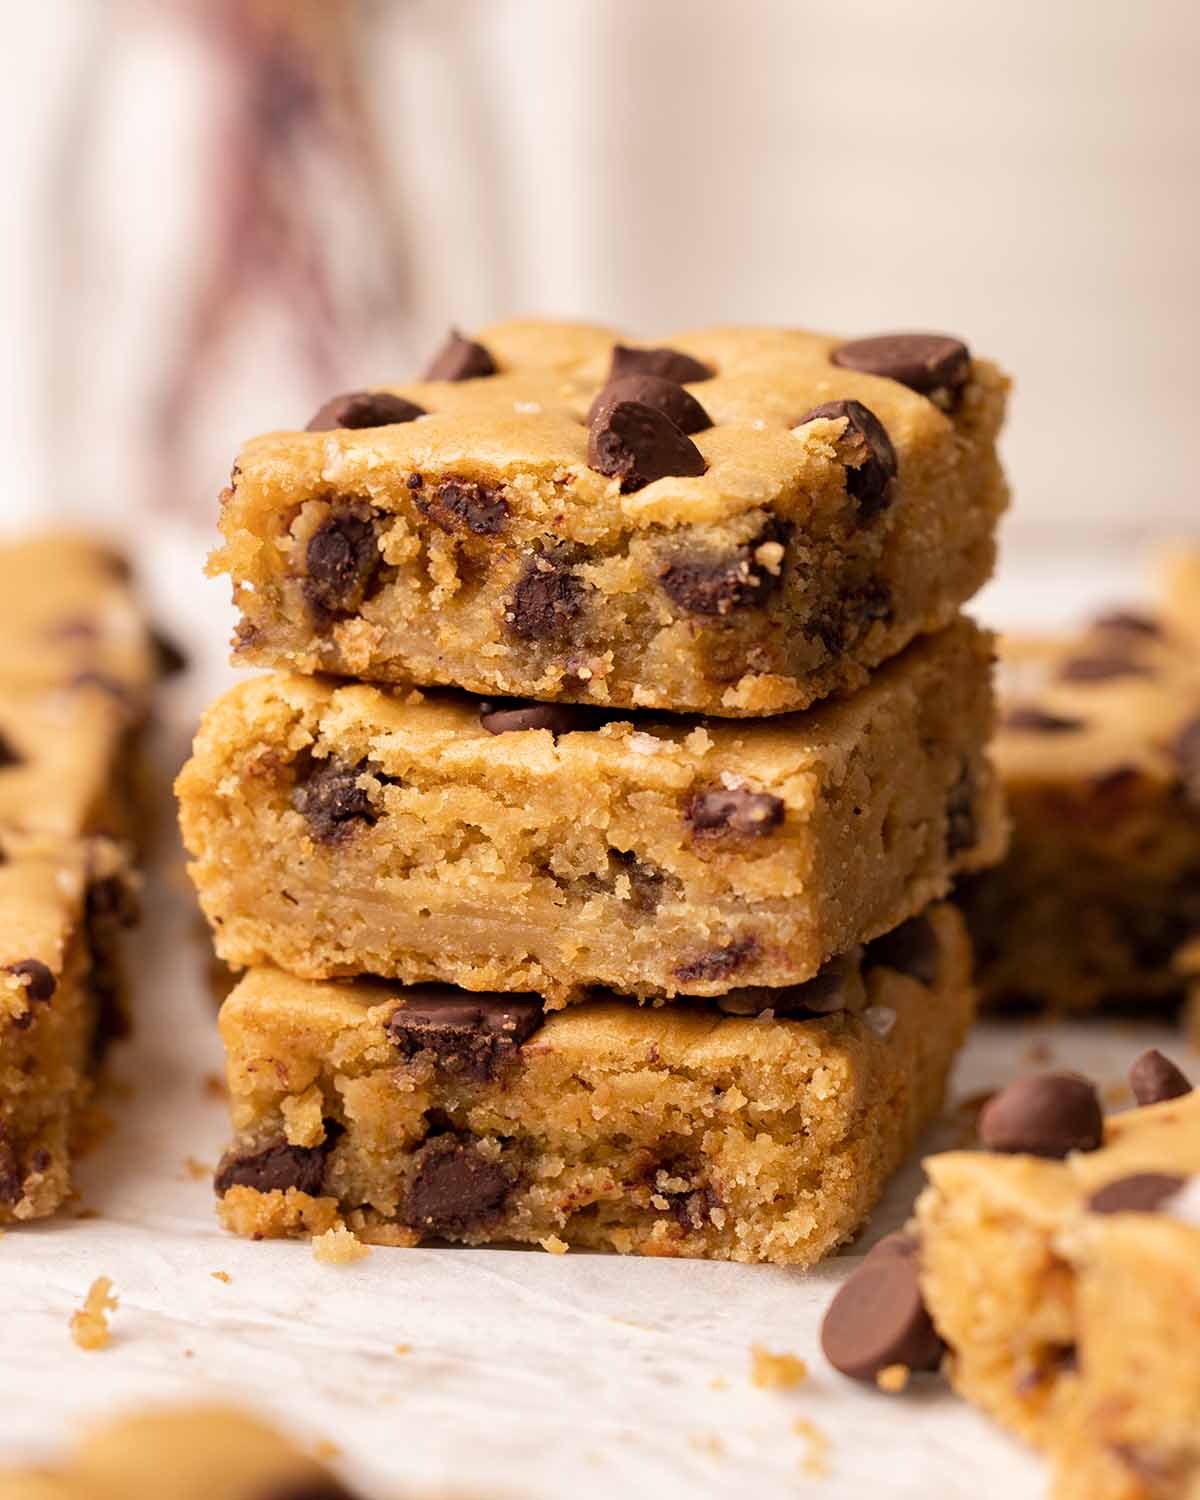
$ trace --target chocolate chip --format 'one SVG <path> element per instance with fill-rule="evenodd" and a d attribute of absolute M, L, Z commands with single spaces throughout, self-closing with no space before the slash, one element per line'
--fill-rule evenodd
<path fill-rule="evenodd" d="M 1092 1212 L 1105 1215 L 1128 1212 L 1153 1213 L 1185 1185 L 1186 1179 L 1177 1175 L 1154 1172 L 1142 1172 L 1123 1177 L 1107 1184 L 1088 1197 L 1086 1206 Z"/>
<path fill-rule="evenodd" d="M 1192 1091 L 1192 1086 L 1182 1071 L 1171 1061 L 1156 1049 L 1149 1049 L 1141 1054 L 1131 1066 L 1128 1077 L 1131 1088 L 1138 1106 L 1147 1106 L 1184 1096 Z"/>
<path fill-rule="evenodd" d="M 864 961 L 869 967 L 881 966 L 909 976 L 928 986 L 936 985 L 941 969 L 941 951 L 933 925 L 925 915 L 918 915 L 868 945 Z"/>
<path fill-rule="evenodd" d="M 800 426 L 817 419 L 845 420 L 846 425 L 837 442 L 839 456 L 845 467 L 846 492 L 857 502 L 861 519 L 869 521 L 886 509 L 890 501 L 890 487 L 898 472 L 898 460 L 889 436 L 884 426 L 869 408 L 855 400 L 837 400 L 816 406 L 800 418 L 795 425 Z"/>
<path fill-rule="evenodd" d="M 503 530 L 509 515 L 509 506 L 494 487 L 477 482 L 450 478 L 440 483 L 431 496 L 424 496 L 416 501 L 419 510 L 447 533 L 469 533 L 479 536 L 494 536 Z"/>
<path fill-rule="evenodd" d="M 665 476 L 696 477 L 706 472 L 705 459 L 690 438 L 660 411 L 636 401 L 621 399 L 601 407 L 590 424 L 587 459 L 589 467 L 609 477 L 619 477 L 621 493 L 634 492 Z"/>
<path fill-rule="evenodd" d="M 967 346 L 959 340 L 945 335 L 921 334 L 895 334 L 878 336 L 852 341 L 842 345 L 831 354 L 831 362 L 835 365 L 894 380 L 922 394 L 942 396 L 948 403 L 956 400 L 970 376 L 971 358 Z"/>
<path fill-rule="evenodd" d="M 159 627 L 151 627 L 149 631 L 150 644 L 154 655 L 157 674 L 164 678 L 175 676 L 185 671 L 189 664 L 187 656 L 177 643 Z"/>
<path fill-rule="evenodd" d="M 1096 683 L 1130 677 L 1148 677 L 1153 675 L 1148 667 L 1118 655 L 1102 656 L 1082 656 L 1069 659 L 1061 666 L 1057 674 L 1060 681 L 1082 683 Z"/>
<path fill-rule="evenodd" d="M 48 1002 L 57 990 L 57 979 L 47 965 L 41 960 L 30 958 L 4 965 L 5 971 L 27 981 L 24 987 L 26 998 L 32 1002 Z"/>
<path fill-rule="evenodd" d="M 1178 733 L 1172 746 L 1173 756 L 1180 770 L 1185 791 L 1190 801 L 1200 804 L 1200 715 L 1188 721 Z"/>
<path fill-rule="evenodd" d="M 539 703 L 528 703 L 518 700 L 505 703 L 481 702 L 479 716 L 481 726 L 493 735 L 530 730 L 548 730 L 555 736 L 571 732 L 595 729 L 604 720 L 602 715 L 584 705 Z"/>
<path fill-rule="evenodd" d="M 839 1372 L 857 1380 L 873 1380 L 883 1369 L 899 1363 L 914 1371 L 933 1370 L 939 1366 L 944 1348 L 925 1307 L 920 1289 L 916 1257 L 906 1253 L 882 1254 L 864 1263 L 837 1292 L 825 1315 L 821 1330 L 821 1346 L 827 1360 Z"/>
<path fill-rule="evenodd" d="M 1097 1091 L 1089 1081 L 1074 1074 L 1052 1073 L 1018 1080 L 988 1101 L 980 1114 L 978 1126 L 981 1143 L 989 1150 L 1006 1153 L 1022 1153 L 1060 1160 L 1073 1151 L 1097 1150 L 1103 1140 L 1103 1116 Z"/>
<path fill-rule="evenodd" d="M 390 1039 L 405 1060 L 428 1054 L 437 1067 L 464 1079 L 482 1082 L 494 1080 L 504 1063 L 512 1059 L 523 1043 L 544 1024 L 542 1001 L 532 996 L 483 993 L 466 994 L 455 989 L 430 986 L 412 990 L 390 1017 L 385 1028 Z"/>
<path fill-rule="evenodd" d="M 903 1231 L 895 1231 L 881 1238 L 867 1253 L 863 1262 L 864 1266 L 894 1256 L 915 1259 L 920 1253 L 920 1241 L 916 1235 Z"/>
<path fill-rule="evenodd" d="M 306 576 L 303 583 L 304 596 L 318 624 L 322 625 L 341 615 L 352 613 L 359 608 L 382 561 L 377 542 L 377 529 L 374 519 L 363 509 L 337 509 L 309 538 L 305 555 Z"/>
<path fill-rule="evenodd" d="M 424 408 L 406 399 L 387 392 L 358 390 L 335 396 L 323 404 L 309 422 L 306 430 L 312 432 L 340 429 L 368 429 L 406 423 L 426 414 Z"/>
<path fill-rule="evenodd" d="M 732 942 L 719 948 L 708 950 L 692 960 L 677 966 L 674 970 L 674 976 L 682 983 L 715 981 L 723 978 L 757 955 L 759 948 L 758 940 L 752 936 Z"/>
<path fill-rule="evenodd" d="M 945 844 L 947 856 L 952 858 L 975 847 L 978 840 L 978 828 L 974 806 L 975 794 L 974 779 L 969 766 L 964 762 L 959 777 L 949 792 L 946 805 L 946 823 Z"/>
<path fill-rule="evenodd" d="M 360 1497 L 331 1476 L 317 1475 L 282 1482 L 261 1493 L 256 1493 L 252 1500 L 360 1500 Z"/>
<path fill-rule="evenodd" d="M 24 764 L 24 758 L 15 748 L 6 736 L 0 731 L 0 770 Z"/>
<path fill-rule="evenodd" d="M 892 593 L 888 585 L 879 580 L 871 580 L 858 588 L 841 595 L 814 613 L 802 626 L 806 637 L 818 639 L 831 656 L 841 655 L 852 641 L 860 638 L 875 620 L 892 620 L 894 614 Z"/>
<path fill-rule="evenodd" d="M 292 791 L 291 806 L 305 817 L 312 837 L 318 841 L 328 843 L 348 837 L 359 824 L 374 825 L 377 816 L 369 795 L 358 783 L 363 771 L 362 767 L 352 767 L 336 761 L 315 761 L 315 767 Z"/>
<path fill-rule="evenodd" d="M 502 1164 L 485 1158 L 474 1144 L 448 1133 L 434 1138 L 418 1153 L 416 1167 L 402 1208 L 402 1223 L 430 1234 L 460 1234 L 486 1227 L 498 1219 L 513 1185 Z"/>
<path fill-rule="evenodd" d="M 612 380 L 600 390 L 589 411 L 587 420 L 590 427 L 604 407 L 623 401 L 639 403 L 655 409 L 671 420 L 684 433 L 689 435 L 712 427 L 711 418 L 697 399 L 675 381 L 648 374 L 635 374 Z"/>
<path fill-rule="evenodd" d="M 778 1018 L 812 1018 L 839 1013 L 849 1008 L 851 1003 L 851 973 L 844 960 L 834 959 L 810 980 L 799 984 L 780 987 L 758 986 L 737 988 L 715 997 L 713 1003 L 723 1014 L 735 1017 L 757 1016 L 769 1010 Z"/>
<path fill-rule="evenodd" d="M 1064 716 L 1033 706 L 1019 706 L 1007 711 L 1002 720 L 1003 727 L 1010 730 L 1052 734 L 1074 732 L 1086 728 L 1086 721 L 1080 718 Z"/>
<path fill-rule="evenodd" d="M 0 1203 L 13 1204 L 19 1201 L 23 1194 L 23 1179 L 16 1152 L 5 1136 L 0 1126 Z"/>
<path fill-rule="evenodd" d="M 746 788 L 711 788 L 694 793 L 686 805 L 684 816 L 686 823 L 695 831 L 702 834 L 738 834 L 760 836 L 779 826 L 784 821 L 785 805 L 781 798 L 767 793 L 755 793 Z"/>
<path fill-rule="evenodd" d="M 214 1179 L 214 1187 L 218 1196 L 223 1196 L 231 1187 L 244 1186 L 262 1192 L 296 1190 L 314 1197 L 322 1195 L 327 1158 L 343 1128 L 334 1121 L 325 1120 L 325 1140 L 315 1147 L 294 1146 L 283 1141 L 252 1154 L 228 1154 L 222 1159 Z"/>
<path fill-rule="evenodd" d="M 565 548 L 534 553 L 528 558 L 509 601 L 504 620 L 512 634 L 526 640 L 547 640 L 564 633 L 582 607 L 583 583 L 573 575 L 571 555 Z"/>
<path fill-rule="evenodd" d="M 708 616 L 723 616 L 739 609 L 761 605 L 780 587 L 783 577 L 782 562 L 774 573 L 759 561 L 756 554 L 761 547 L 772 542 L 785 547 L 791 535 L 791 524 L 772 518 L 752 541 L 732 553 L 681 555 L 660 568 L 659 580 L 664 591 L 676 605 L 690 613 Z"/>
<path fill-rule="evenodd" d="M 694 383 L 712 378 L 714 371 L 691 355 L 667 347 L 637 348 L 616 344 L 613 349 L 608 378 L 609 382 L 631 375 L 651 375 L 680 384 Z"/>
<path fill-rule="evenodd" d="M 467 339 L 456 330 L 451 329 L 446 341 L 425 372 L 423 379 L 430 381 L 461 381 L 490 376 L 497 373 L 494 361 L 488 350 L 481 344 Z"/>
<path fill-rule="evenodd" d="M 1151 616 L 1131 611 L 1109 611 L 1097 617 L 1093 623 L 1093 628 L 1100 631 L 1159 638 L 1162 634 L 1162 626 Z"/>

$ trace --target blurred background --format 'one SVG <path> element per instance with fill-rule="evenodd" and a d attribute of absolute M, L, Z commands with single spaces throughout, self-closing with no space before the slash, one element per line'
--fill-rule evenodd
<path fill-rule="evenodd" d="M 57 506 L 120 526 L 149 513 L 211 535 L 215 499 L 241 438 L 273 426 L 300 425 L 332 390 L 405 377 L 453 321 L 467 327 L 516 311 L 596 318 L 646 334 L 712 321 L 772 321 L 860 334 L 906 327 L 950 330 L 1002 361 L 1018 380 L 1006 452 L 1018 502 L 1008 533 L 1010 558 L 1114 557 L 1154 536 L 1200 527 L 1196 357 L 1200 347 L 1200 106 L 1200 9 L 1190 0 L 909 0 L 195 0 L 45 0 L 5 10 L 5 84 L 0 96 L 9 204 L 0 249 L 0 403 L 5 441 L 4 522 L 16 524 Z"/>

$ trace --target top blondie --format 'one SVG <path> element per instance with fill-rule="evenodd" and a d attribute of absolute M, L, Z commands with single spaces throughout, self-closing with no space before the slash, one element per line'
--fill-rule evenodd
<path fill-rule="evenodd" d="M 611 329 L 583 324 L 518 321 L 492 325 L 470 340 L 454 332 L 419 382 L 333 397 L 303 430 L 268 433 L 243 447 L 222 502 L 223 545 L 209 571 L 230 573 L 240 614 L 234 654 L 242 662 L 390 682 L 459 686 L 475 693 L 735 717 L 784 713 L 862 684 L 871 670 L 918 635 L 942 628 L 990 576 L 1007 489 L 995 450 L 1009 382 L 997 368 L 948 335 L 892 335 L 849 341 L 803 331 L 724 327 L 672 335 L 664 346 L 628 346 Z"/>

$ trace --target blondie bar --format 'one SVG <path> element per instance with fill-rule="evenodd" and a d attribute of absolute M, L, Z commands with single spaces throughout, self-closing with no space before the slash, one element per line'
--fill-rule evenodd
<path fill-rule="evenodd" d="M 1189 941 L 1200 937 L 1200 656 L 1171 618 L 1119 611 L 1105 615 L 1071 638 L 1002 644 L 1001 711 L 995 754 L 1013 818 L 1013 840 L 1007 863 L 968 882 L 962 891 L 976 947 L 984 1003 L 1045 1005 L 1059 1010 L 1178 1001 L 1184 988 L 1183 956 Z"/>
<path fill-rule="evenodd" d="M 849 342 L 806 332 L 732 327 L 675 335 L 667 348 L 627 347 L 610 330 L 585 325 L 504 323 L 482 331 L 477 342 L 454 337 L 421 381 L 391 390 L 349 393 L 326 404 L 304 432 L 275 432 L 245 445 L 221 506 L 224 543 L 209 566 L 230 575 L 241 617 L 234 642 L 238 661 L 375 680 L 457 685 L 472 692 L 737 717 L 787 712 L 866 681 L 869 671 L 919 634 L 943 628 L 992 572 L 995 528 L 1008 496 L 995 450 L 1008 383 L 995 367 L 944 335 L 912 335 Z"/>
<path fill-rule="evenodd" d="M 191 869 L 222 960 L 239 967 L 273 964 L 307 979 L 362 974 L 537 993 L 558 1006 L 596 984 L 639 997 L 718 994 L 735 986 L 791 984 L 809 979 L 832 956 L 900 924 L 946 892 L 952 874 L 995 861 L 1006 830 L 997 787 L 985 750 L 991 727 L 990 638 L 965 620 L 912 647 L 849 700 L 757 723 L 613 717 L 572 705 L 481 705 L 460 695 L 403 693 L 296 676 L 267 676 L 240 684 L 210 709 L 177 787 Z"/>
<path fill-rule="evenodd" d="M 970 955 L 961 917 L 951 906 L 938 906 L 896 935 L 837 961 L 805 986 L 652 1009 L 599 1000 L 547 1014 L 536 998 L 359 981 L 308 983 L 268 969 L 251 971 L 220 1013 L 236 1140 L 216 1173 L 222 1221 L 232 1230 L 252 1237 L 321 1233 L 342 1221 L 367 1240 L 412 1246 L 430 1237 L 470 1244 L 518 1242 L 655 1255 L 810 1264 L 853 1235 L 941 1097 L 945 1075 L 971 1017 Z"/>

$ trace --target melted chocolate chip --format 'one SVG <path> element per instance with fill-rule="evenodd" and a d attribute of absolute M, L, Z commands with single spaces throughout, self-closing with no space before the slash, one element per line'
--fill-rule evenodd
<path fill-rule="evenodd" d="M 430 496 L 423 496 L 416 501 L 418 509 L 444 531 L 451 533 L 470 533 L 477 536 L 495 536 L 504 529 L 509 515 L 509 506 L 496 488 L 481 483 L 456 479 L 447 479 L 439 484 Z"/>
<path fill-rule="evenodd" d="M 592 403 L 587 419 L 590 427 L 604 408 L 622 401 L 635 402 L 655 409 L 672 421 L 685 434 L 694 434 L 712 426 L 711 418 L 697 399 L 675 381 L 648 374 L 626 376 L 613 380 L 603 387 Z"/>
<path fill-rule="evenodd" d="M 511 633 L 523 639 L 545 641 L 564 634 L 581 609 L 584 585 L 572 572 L 571 554 L 564 548 L 533 554 L 529 557 L 516 584 L 505 615 L 505 622 Z"/>
<path fill-rule="evenodd" d="M 1187 722 L 1177 734 L 1172 747 L 1173 755 L 1180 772 L 1185 792 L 1191 802 L 1200 804 L 1200 714 Z"/>
<path fill-rule="evenodd" d="M 365 507 L 339 509 L 335 507 L 333 514 L 310 536 L 305 555 L 306 576 L 303 582 L 304 597 L 318 626 L 326 626 L 336 618 L 355 612 L 361 605 L 382 561 L 377 544 L 377 529 L 375 520 Z"/>
<path fill-rule="evenodd" d="M 15 748 L 6 736 L 0 731 L 0 770 L 24 764 L 24 758 Z"/>
<path fill-rule="evenodd" d="M 791 524 L 772 518 L 752 541 L 732 553 L 680 554 L 661 568 L 659 575 L 661 586 L 672 602 L 689 613 L 710 616 L 723 616 L 737 610 L 761 605 L 780 587 L 783 576 L 783 563 L 773 572 L 757 560 L 756 552 L 768 542 L 786 546 L 791 534 Z"/>
<path fill-rule="evenodd" d="M 360 390 L 337 395 L 323 404 L 308 423 L 306 430 L 311 432 L 342 429 L 368 429 L 406 423 L 426 414 L 424 408 L 404 398 L 382 391 L 368 391 Z"/>
<path fill-rule="evenodd" d="M 712 378 L 714 371 L 693 356 L 667 347 L 637 348 L 616 344 L 613 349 L 608 378 L 610 382 L 629 375 L 649 375 L 680 384 L 694 383 Z"/>
<path fill-rule="evenodd" d="M 1052 1073 L 1018 1080 L 988 1101 L 980 1115 L 978 1128 L 982 1144 L 989 1150 L 1006 1153 L 1021 1153 L 1059 1160 L 1074 1151 L 1091 1151 L 1101 1146 L 1103 1137 L 1103 1116 L 1097 1091 L 1089 1081 L 1073 1074 Z"/>
<path fill-rule="evenodd" d="M 600 712 L 583 705 L 539 703 L 530 703 L 515 700 L 505 703 L 480 703 L 480 725 L 491 734 L 498 735 L 505 733 L 545 729 L 555 736 L 571 732 L 591 730 L 599 727 L 606 717 Z"/>
<path fill-rule="evenodd" d="M 956 400 L 970 376 L 971 358 L 967 345 L 951 336 L 928 334 L 893 334 L 860 339 L 842 345 L 831 354 L 831 362 L 835 365 L 894 380 L 921 394 L 941 397 L 948 402 Z"/>
<path fill-rule="evenodd" d="M 866 950 L 866 964 L 871 967 L 880 966 L 908 975 L 929 986 L 936 984 L 941 970 L 941 951 L 933 925 L 926 916 L 920 915 L 911 919 L 889 933 L 873 941 Z"/>
<path fill-rule="evenodd" d="M 426 370 L 423 379 L 430 381 L 461 381 L 490 376 L 497 373 L 496 366 L 490 352 L 481 344 L 467 339 L 456 330 L 452 329 L 445 343 Z"/>
<path fill-rule="evenodd" d="M 891 485 L 898 472 L 898 460 L 889 436 L 883 425 L 870 409 L 855 400 L 836 400 L 815 407 L 802 416 L 795 425 L 800 426 L 817 419 L 844 420 L 846 425 L 837 443 L 839 456 L 845 467 L 846 492 L 857 502 L 860 518 L 865 521 L 872 520 L 886 509 L 891 499 Z"/>
<path fill-rule="evenodd" d="M 1175 1064 L 1156 1049 L 1149 1049 L 1141 1054 L 1129 1068 L 1129 1082 L 1137 1104 L 1144 1107 L 1187 1095 L 1193 1088 L 1186 1076 Z"/>
<path fill-rule="evenodd" d="M 722 979 L 756 956 L 759 950 L 757 938 L 748 937 L 702 953 L 694 959 L 677 966 L 673 971 L 676 979 L 683 983 L 707 982 Z"/>
<path fill-rule="evenodd" d="M 916 1256 L 905 1253 L 880 1254 L 865 1262 L 837 1292 L 826 1313 L 821 1328 L 821 1347 L 829 1363 L 841 1373 L 858 1380 L 873 1380 L 883 1369 L 899 1363 L 914 1371 L 936 1370 L 945 1350 L 925 1307 L 920 1289 Z"/>
<path fill-rule="evenodd" d="M 5 965 L 5 971 L 27 981 L 24 986 L 26 997 L 30 1002 L 48 1002 L 56 992 L 58 981 L 48 966 L 39 959 L 28 958 Z"/>
<path fill-rule="evenodd" d="M 485 1082 L 494 1079 L 504 1064 L 512 1060 L 522 1044 L 544 1024 L 542 1001 L 532 996 L 464 992 L 447 987 L 428 986 L 410 991 L 404 1003 L 396 1008 L 386 1024 L 387 1035 L 405 1060 L 428 1056 L 439 1069 L 473 1081 Z"/>
<path fill-rule="evenodd" d="M 1060 668 L 1057 675 L 1060 681 L 1080 683 L 1097 683 L 1131 677 L 1148 677 L 1153 675 L 1149 668 L 1126 657 L 1113 654 L 1104 656 L 1081 656 L 1068 659 Z"/>
<path fill-rule="evenodd" d="M 622 493 L 635 492 L 665 476 L 695 477 L 704 474 L 707 466 L 699 450 L 687 435 L 659 410 L 633 400 L 620 399 L 600 407 L 589 425 L 588 466 L 605 476 L 619 478 Z"/>
<path fill-rule="evenodd" d="M 768 833 L 784 821 L 785 805 L 782 799 L 771 794 L 753 792 L 745 788 L 711 788 L 694 793 L 686 805 L 684 816 L 688 825 L 698 833 L 719 835 L 727 833 L 760 836 Z"/>
<path fill-rule="evenodd" d="M 252 1154 L 228 1154 L 223 1159 L 214 1178 L 214 1187 L 218 1196 L 223 1196 L 231 1187 L 244 1186 L 262 1192 L 296 1190 L 314 1197 L 322 1195 L 327 1159 L 342 1129 L 335 1121 L 325 1120 L 325 1141 L 314 1147 L 295 1146 L 283 1141 Z"/>
<path fill-rule="evenodd" d="M 499 1218 L 513 1184 L 503 1165 L 485 1158 L 473 1143 L 449 1133 L 435 1137 L 419 1151 L 400 1217 L 406 1226 L 434 1235 L 462 1234 L 487 1227 Z"/>
<path fill-rule="evenodd" d="M 1088 1199 L 1086 1206 L 1091 1212 L 1104 1215 L 1128 1212 L 1155 1213 L 1167 1200 L 1184 1187 L 1186 1179 L 1177 1175 L 1154 1172 L 1142 1172 L 1123 1177 L 1107 1184 L 1093 1193 Z"/>
<path fill-rule="evenodd" d="M 842 595 L 814 614 L 803 626 L 806 635 L 819 640 L 831 656 L 837 656 L 844 652 L 851 642 L 861 637 L 874 621 L 891 619 L 893 615 L 893 598 L 889 586 L 879 580 L 871 580 L 855 590 Z"/>
<path fill-rule="evenodd" d="M 1004 729 L 1050 734 L 1076 732 L 1086 727 L 1086 721 L 1082 718 L 1063 716 L 1031 705 L 1014 707 L 1005 714 L 1002 721 Z"/>
<path fill-rule="evenodd" d="M 364 769 L 329 760 L 315 762 L 314 767 L 293 790 L 291 800 L 293 808 L 305 817 L 312 837 L 319 842 L 332 843 L 350 836 L 359 825 L 374 825 L 377 816 L 368 792 L 357 784 Z"/>

